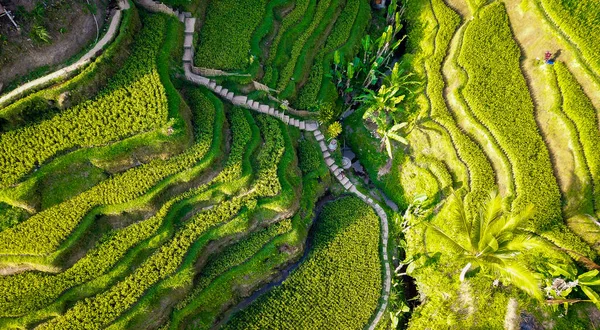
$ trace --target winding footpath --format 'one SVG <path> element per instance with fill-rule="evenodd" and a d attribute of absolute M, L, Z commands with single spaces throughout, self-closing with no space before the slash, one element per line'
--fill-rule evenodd
<path fill-rule="evenodd" d="M 129 9 L 130 7 L 128 0 L 118 0 L 119 8 L 112 17 L 108 30 L 101 40 L 97 42 L 95 46 L 74 63 L 47 75 L 31 81 L 5 94 L 0 97 L 0 107 L 3 107 L 13 100 L 14 100 L 31 90 L 48 84 L 58 79 L 64 78 L 90 63 L 97 53 L 113 40 L 119 29 L 119 26 L 123 15 L 122 11 Z"/>

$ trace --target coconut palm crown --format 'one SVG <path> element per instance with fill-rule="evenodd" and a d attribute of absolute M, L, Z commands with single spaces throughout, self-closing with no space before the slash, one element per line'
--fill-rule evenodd
<path fill-rule="evenodd" d="M 465 264 L 459 279 L 463 281 L 467 272 L 472 268 L 481 267 L 482 270 L 491 272 L 505 282 L 509 282 L 537 299 L 542 300 L 544 296 L 538 282 L 538 275 L 528 269 L 516 257 L 524 251 L 540 245 L 521 229 L 525 223 L 532 218 L 534 209 L 531 204 L 520 212 L 514 213 L 506 212 L 502 206 L 502 199 L 496 192 L 492 192 L 487 200 L 472 217 L 468 217 L 462 197 L 457 192 L 451 196 L 452 210 L 443 216 L 442 221 L 458 223 L 460 237 L 454 238 L 433 224 L 427 223 L 428 228 L 434 233 L 448 243 L 457 258 Z"/>

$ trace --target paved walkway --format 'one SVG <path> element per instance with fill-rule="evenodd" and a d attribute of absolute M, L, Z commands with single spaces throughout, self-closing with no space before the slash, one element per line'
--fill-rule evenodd
<path fill-rule="evenodd" d="M 89 51 L 85 54 L 76 62 L 66 67 L 47 75 L 29 82 L 19 87 L 0 97 L 0 107 L 3 107 L 32 89 L 46 85 L 58 79 L 63 78 L 85 66 L 90 63 L 95 55 L 109 43 L 110 43 L 118 31 L 118 29 L 122 16 L 122 11 L 129 9 L 129 2 L 126 0 L 120 0 L 119 5 L 120 9 L 115 12 L 110 23 L 108 30 L 102 39 Z"/>
<path fill-rule="evenodd" d="M 206 87 L 233 104 L 242 107 L 278 118 L 286 124 L 297 127 L 301 130 L 312 132 L 318 142 L 326 164 L 339 183 L 348 191 L 354 194 L 373 208 L 380 219 L 381 230 L 382 256 L 385 269 L 381 303 L 368 329 L 373 330 L 383 316 L 388 305 L 391 286 L 391 271 L 388 256 L 388 245 L 389 229 L 387 215 L 381 206 L 371 198 L 359 191 L 355 185 L 345 174 L 343 169 L 337 165 L 332 157 L 326 144 L 323 133 L 320 131 L 318 122 L 311 120 L 301 120 L 291 117 L 283 112 L 279 111 L 268 105 L 262 104 L 243 95 L 237 95 L 210 79 L 193 73 L 192 69 L 194 51 L 193 44 L 193 36 L 197 18 L 192 18 L 190 13 L 177 13 L 176 14 L 185 27 L 183 65 L 186 79 L 191 82 Z"/>

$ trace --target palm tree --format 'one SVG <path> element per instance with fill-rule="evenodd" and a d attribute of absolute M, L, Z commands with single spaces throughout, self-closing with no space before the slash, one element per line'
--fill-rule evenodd
<path fill-rule="evenodd" d="M 461 272 L 460 278 L 463 282 L 466 274 L 472 268 L 479 267 L 483 270 L 492 272 L 503 280 L 513 284 L 537 299 L 542 300 L 544 295 L 538 284 L 538 276 L 526 268 L 524 264 L 515 258 L 521 252 L 540 245 L 521 229 L 524 224 L 533 217 L 533 205 L 529 206 L 519 213 L 509 213 L 504 211 L 502 205 L 502 199 L 496 192 L 492 192 L 488 200 L 472 218 L 468 217 L 462 197 L 456 193 L 452 195 L 453 208 L 443 221 L 447 223 L 458 222 L 460 229 L 460 239 L 455 239 L 435 225 L 427 223 L 428 228 L 444 240 L 455 253 L 456 257 L 466 264 Z"/>
<path fill-rule="evenodd" d="M 393 159 L 392 150 L 392 139 L 405 145 L 408 145 L 408 141 L 403 137 L 397 134 L 398 131 L 406 126 L 409 123 L 403 122 L 398 124 L 393 125 L 391 128 L 387 129 L 385 124 L 378 127 L 377 131 L 380 136 L 381 144 L 381 151 L 385 148 L 390 158 Z"/>

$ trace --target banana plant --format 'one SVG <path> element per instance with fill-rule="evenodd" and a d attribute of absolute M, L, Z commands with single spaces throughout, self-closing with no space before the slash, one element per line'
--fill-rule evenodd
<path fill-rule="evenodd" d="M 392 140 L 399 142 L 405 145 L 408 145 L 408 141 L 403 137 L 398 134 L 398 131 L 409 124 L 405 122 L 393 125 L 390 129 L 385 129 L 386 126 L 378 127 L 378 133 L 381 137 L 381 144 L 380 148 L 386 150 L 390 159 L 393 159 L 392 146 Z"/>
<path fill-rule="evenodd" d="M 546 293 L 549 298 L 547 302 L 551 304 L 563 304 L 565 308 L 568 308 L 568 304 L 573 303 L 587 301 L 594 303 L 600 310 L 600 295 L 590 287 L 600 287 L 600 272 L 597 270 L 593 270 L 577 275 L 577 271 L 574 267 L 568 268 L 548 263 L 547 266 L 552 279 L 546 279 L 546 285 L 545 289 Z M 580 290 L 588 299 L 584 299 L 574 298 L 572 292 Z"/>
<path fill-rule="evenodd" d="M 381 112 L 386 114 L 397 112 L 399 109 L 398 105 L 404 100 L 405 96 L 404 94 L 400 94 L 400 87 L 383 85 L 376 92 L 369 89 L 365 89 L 365 93 L 359 96 L 354 100 L 363 102 L 366 109 L 362 119 L 367 119 L 377 115 Z"/>

